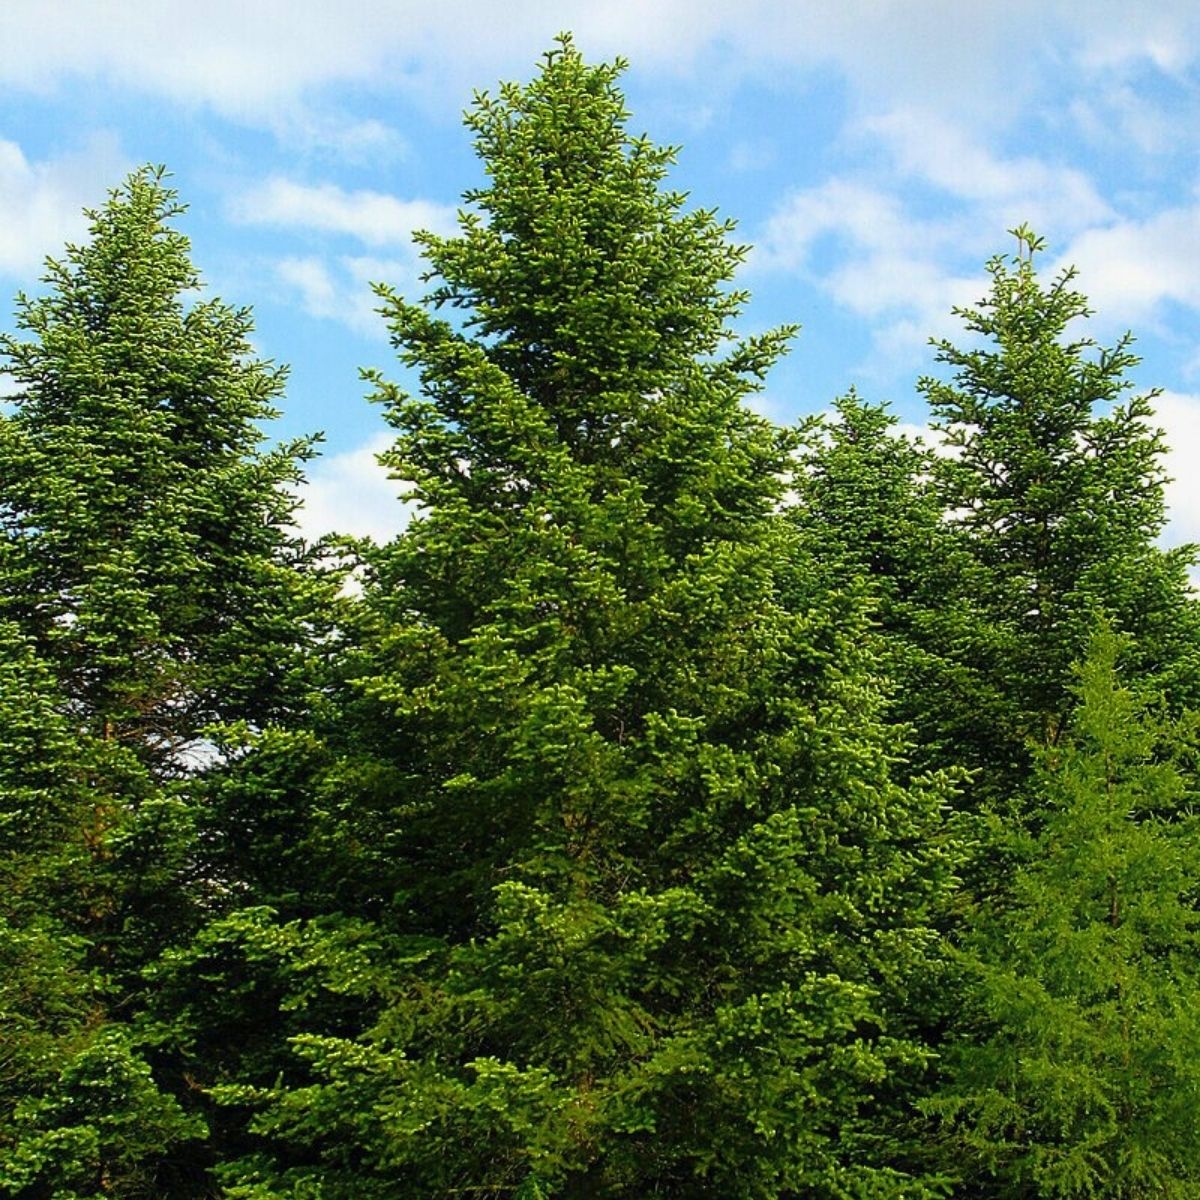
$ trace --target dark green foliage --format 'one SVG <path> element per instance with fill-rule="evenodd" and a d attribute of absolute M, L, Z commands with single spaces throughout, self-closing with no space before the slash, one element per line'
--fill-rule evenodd
<path fill-rule="evenodd" d="M 887 411 L 865 405 L 853 394 L 838 402 L 835 419 L 818 425 L 809 441 L 793 519 L 817 548 L 824 569 L 846 587 L 863 578 L 875 602 L 883 657 L 895 682 L 895 713 L 913 727 L 917 765 L 978 768 L 973 804 L 1012 805 L 1030 770 L 1028 743 L 1054 738 L 1070 706 L 1071 665 L 1082 656 L 1098 616 L 1131 635 L 1130 669 L 1166 693 L 1176 711 L 1200 701 L 1200 618 L 1186 578 L 1194 549 L 1162 550 L 1156 543 L 1164 523 L 1162 437 L 1153 424 L 1153 394 L 1124 399 L 1135 363 L 1128 336 L 1112 349 L 1100 349 L 1076 330 L 1089 311 L 1068 270 L 1046 286 L 1033 266 L 1041 241 L 1021 228 L 1017 258 L 998 256 L 988 264 L 993 286 L 977 307 L 958 313 L 975 339 L 968 350 L 938 341 L 937 358 L 952 370 L 948 378 L 921 380 L 942 444 L 937 454 L 899 438 Z"/>
<path fill-rule="evenodd" d="M 17 1198 L 182 1195 L 205 1123 L 183 1106 L 191 1100 L 184 1061 L 150 1053 L 139 1031 L 145 995 L 144 970 L 173 942 L 187 937 L 236 885 L 206 854 L 214 838 L 206 801 L 217 759 L 214 722 L 264 725 L 299 708 L 309 683 L 314 608 L 325 584 L 300 572 L 306 553 L 287 527 L 304 443 L 260 453 L 261 428 L 282 385 L 281 373 L 249 356 L 249 314 L 206 299 L 186 303 L 199 286 L 185 239 L 168 224 L 181 211 L 158 171 L 135 173 L 92 218 L 91 239 L 48 267 L 46 295 L 17 301 L 21 338 L 4 336 L 0 347 L 21 390 L 0 420 L 0 978 L 0 1194 Z"/>
<path fill-rule="evenodd" d="M 1166 691 L 1176 707 L 1198 703 L 1200 627 L 1186 578 L 1193 548 L 1164 551 L 1155 544 L 1164 524 L 1162 437 L 1153 424 L 1152 394 L 1121 398 L 1132 388 L 1127 373 L 1138 363 L 1128 336 L 1111 349 L 1098 348 L 1075 328 L 1090 313 L 1069 269 L 1044 286 L 1032 261 L 1042 242 L 1023 228 L 1015 231 L 1021 252 L 1013 261 L 999 256 L 989 264 L 993 290 L 976 308 L 960 312 L 968 330 L 984 339 L 983 347 L 964 350 L 937 342 L 938 359 L 954 371 L 950 382 L 926 378 L 919 386 L 954 457 L 940 461 L 943 505 L 980 568 L 970 576 L 981 620 L 959 653 L 992 701 L 979 704 L 976 727 L 955 742 L 962 761 L 989 768 L 988 789 L 1021 779 L 1028 740 L 1053 739 L 1071 705 L 1071 664 L 1083 657 L 1097 616 L 1132 635 L 1131 668 Z"/>
<path fill-rule="evenodd" d="M 1024 865 L 1017 871 L 1005 910 L 978 912 L 965 953 L 973 981 L 964 1027 L 947 1055 L 953 1084 L 928 1108 L 941 1117 L 975 1171 L 968 1194 L 1076 1198 L 1190 1198 L 1200 1194 L 1200 1144 L 1195 1135 L 1200 1079 L 1200 828 L 1190 807 L 1195 785 L 1180 771 L 1179 758 L 1195 730 L 1174 728 L 1148 711 L 1115 677 L 1116 638 L 1099 637 L 1078 682 L 1078 704 L 1066 739 L 1040 755 L 1035 797 L 1045 822 L 1039 835 L 1014 847 Z"/>
<path fill-rule="evenodd" d="M 929 1051 L 910 1035 L 913 982 L 931 969 L 929 916 L 947 895 L 952 861 L 937 832 L 946 787 L 929 779 L 907 791 L 894 783 L 858 607 L 830 593 L 791 526 L 775 515 L 790 474 L 790 441 L 742 405 L 785 343 L 788 330 L 731 345 L 725 328 L 743 298 L 724 289 L 744 252 L 727 242 L 728 226 L 661 187 L 672 154 L 628 135 L 614 67 L 587 67 L 569 42 L 550 54 L 535 82 L 480 99 L 468 119 L 489 176 L 456 238 L 423 238 L 433 284 L 430 307 L 386 297 L 396 344 L 423 377 L 420 398 L 374 379 L 398 437 L 388 463 L 413 484 L 422 515 L 375 559 L 364 591 L 354 713 L 378 729 L 371 776 L 360 753 L 339 777 L 363 789 L 361 870 L 375 873 L 378 950 L 361 970 L 375 992 L 359 1031 L 338 1032 L 316 1017 L 323 991 L 294 992 L 302 978 L 321 978 L 324 950 L 293 961 L 283 1011 L 313 1017 L 281 1082 L 219 1089 L 229 1105 L 255 1104 L 260 1149 L 225 1171 L 230 1196 L 919 1196 L 938 1189 L 901 1171 L 894 1124 Z M 456 324 L 438 318 L 437 307 L 462 310 Z"/>
<path fill-rule="evenodd" d="M 111 976 L 125 970 L 149 927 L 159 932 L 172 913 L 142 906 L 147 876 L 170 870 L 171 849 L 158 839 L 156 860 L 138 870 L 138 856 L 127 853 L 128 842 L 145 836 L 154 803 L 135 815 L 125 811 L 115 787 L 138 775 L 111 744 L 79 733 L 47 668 L 12 624 L 0 624 L 0 857 L 0 1195 L 19 1199 L 151 1195 L 163 1154 L 204 1134 L 203 1126 L 153 1083 L 149 1068 L 123 1028 L 109 1023 L 109 1011 L 117 998 Z"/>
<path fill-rule="evenodd" d="M 873 649 L 881 671 L 891 685 L 890 710 L 896 719 L 911 725 L 913 770 L 960 765 L 963 736 L 977 729 L 995 699 L 961 655 L 981 624 L 978 597 L 981 569 L 964 534 L 946 521 L 935 455 L 925 446 L 900 435 L 886 407 L 869 405 L 852 392 L 836 401 L 832 417 L 815 422 L 808 432 L 795 497 L 788 513 L 833 585 L 844 590 L 864 589 L 877 627 Z"/>
<path fill-rule="evenodd" d="M 419 395 L 367 373 L 396 437 L 385 462 L 410 485 L 416 516 L 388 547 L 340 543 L 362 589 L 335 596 L 344 574 L 292 536 L 290 492 L 310 443 L 261 448 L 284 376 L 251 355 L 249 313 L 202 298 L 161 172 L 139 171 L 93 216 L 90 240 L 50 266 L 45 297 L 18 300 L 19 336 L 0 340 L 21 392 L 0 419 L 0 1196 L 13 1200 L 410 1200 L 464 1196 L 513 1200 L 933 1200 L 1183 1200 L 1200 1195 L 1196 773 L 1200 630 L 1185 578 L 1192 551 L 1161 551 L 1163 448 L 1147 397 L 1124 398 L 1133 354 L 1071 339 L 1087 308 L 1067 272 L 1045 287 L 1031 265 L 1040 241 L 1021 228 L 1019 256 L 991 261 L 992 292 L 963 317 L 975 343 L 936 346 L 949 377 L 921 382 L 946 445 L 937 452 L 896 437 L 892 417 L 848 394 L 830 419 L 782 431 L 747 406 L 795 330 L 738 340 L 733 226 L 666 187 L 674 152 L 628 134 L 619 64 L 590 67 L 564 37 L 532 83 L 478 96 L 467 118 L 485 171 L 452 237 L 421 235 L 430 292 L 420 304 L 378 289 L 402 361 L 420 375 Z M 1098 617 L 1110 624 L 1080 671 Z M 1117 684 L 1117 653 L 1139 696 Z"/>
<path fill-rule="evenodd" d="M 51 1196 L 55 1200 L 100 1200 L 113 1196 L 156 1196 L 163 1163 L 179 1148 L 203 1136 L 206 1128 L 198 1117 L 186 1115 L 177 1100 L 161 1091 L 153 1082 L 149 1066 L 131 1049 L 121 1028 L 109 1027 L 100 1031 L 80 1029 L 49 1086 L 17 1102 L 11 1119 L 0 1126 L 4 1154 L 0 1162 L 0 1194 L 19 1198 Z"/>
<path fill-rule="evenodd" d="M 184 238 L 167 223 L 182 211 L 158 171 L 135 173 L 92 218 L 91 240 L 48 265 L 48 294 L 18 300 L 18 325 L 28 340 L 4 336 L 0 348 L 20 389 L 14 413 L 0 421 L 0 615 L 18 623 L 53 671 L 74 714 L 96 734 L 129 746 L 158 774 L 187 771 L 187 749 L 213 720 L 250 715 L 262 723 L 286 706 L 296 631 L 291 627 L 299 576 L 288 568 L 290 498 L 284 489 L 299 479 L 296 461 L 310 453 L 305 442 L 262 453 L 259 422 L 272 416 L 283 373 L 250 357 L 250 314 L 206 298 L 184 303 L 200 287 Z"/>
<path fill-rule="evenodd" d="M 1120 811 L 1118 828 L 1099 820 L 1107 786 L 1079 772 L 1125 754 L 1133 787 L 1184 786 L 1185 755 L 1172 768 L 1138 760 L 1148 744 L 1125 700 L 1102 700 L 1104 661 L 1091 667 L 1074 748 L 1056 748 L 1075 702 L 1073 663 L 1085 654 L 1098 615 L 1125 631 L 1124 663 L 1140 686 L 1162 693 L 1173 713 L 1195 704 L 1200 631 L 1186 573 L 1192 550 L 1163 551 L 1155 543 L 1164 521 L 1161 435 L 1153 428 L 1152 396 L 1122 400 L 1135 359 L 1126 340 L 1106 352 L 1075 333 L 1088 311 L 1068 272 L 1045 287 L 1033 267 L 1040 242 L 1022 228 L 1018 258 L 991 261 L 992 293 L 962 317 L 978 340 L 969 350 L 938 342 L 938 357 L 954 371 L 949 381 L 922 381 L 945 445 L 937 455 L 899 439 L 889 415 L 848 396 L 810 441 L 793 521 L 821 550 L 823 569 L 847 588 L 861 578 L 875 605 L 878 653 L 894 679 L 892 712 L 910 727 L 915 763 L 973 768 L 961 798 L 968 811 L 954 823 L 976 846 L 963 874 L 976 909 L 959 983 L 922 1006 L 930 1031 L 950 1032 L 954 1051 L 942 1060 L 947 1082 L 937 1108 L 962 1135 L 936 1152 L 949 1170 L 972 1148 L 963 1196 L 1193 1195 L 1196 1168 L 1177 1147 L 1193 1141 L 1164 1095 L 1191 1095 L 1195 1084 L 1182 1078 L 1194 1040 L 1177 987 L 1192 987 L 1173 971 L 1158 973 L 1127 944 L 1107 948 L 1141 978 L 1136 1017 L 1151 1062 L 1121 1047 L 1115 1025 L 1131 1014 L 1084 973 L 1118 970 L 1096 955 L 1104 931 L 1094 922 L 1069 936 L 1072 889 L 1094 885 L 1114 838 L 1158 848 L 1182 870 L 1190 824 L 1159 827 L 1154 811 Z M 1117 1094 L 1131 1083 L 1112 1065 L 1127 1051 L 1126 1067 L 1164 1100 L 1135 1114 Z M 1195 902 L 1194 884 L 1165 872 L 1163 906 L 1180 917 Z M 1056 789 L 1045 766 L 1031 783 L 1039 744 L 1073 764 Z M 1196 953 L 1181 928 L 1170 962 L 1186 964 Z M 959 920 L 945 927 L 952 942 L 967 934 Z M 1111 744 L 1096 749 L 1103 712 Z M 1063 815 L 1069 775 L 1077 807 Z M 1119 739 L 1121 718 L 1134 724 Z"/>

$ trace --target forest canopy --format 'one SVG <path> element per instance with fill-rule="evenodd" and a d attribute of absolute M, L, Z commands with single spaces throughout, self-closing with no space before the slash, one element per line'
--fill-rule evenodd
<path fill-rule="evenodd" d="M 382 463 L 408 486 L 414 517 L 393 540 L 300 537 L 297 494 L 317 439 L 272 445 L 263 429 L 286 400 L 285 372 L 255 355 L 251 312 L 202 294 L 181 204 L 163 169 L 137 170 L 90 217 L 89 237 L 47 264 L 44 291 L 21 297 L 0 354 L 18 390 L 0 416 L 0 1189 L 11 1200 L 405 1200 L 409 1198 L 827 1200 L 1184 1200 L 1200 1196 L 1200 832 L 1194 812 L 1200 757 L 1200 610 L 1189 582 L 1195 548 L 1162 549 L 1165 446 L 1150 395 L 1135 392 L 1133 338 L 1096 346 L 1075 272 L 1042 273 L 1043 239 L 1023 225 L 987 266 L 987 293 L 957 314 L 962 339 L 935 341 L 919 391 L 932 420 L 927 442 L 902 437 L 890 409 L 849 390 L 822 415 L 783 427 L 751 404 L 797 328 L 740 336 L 742 246 L 732 224 L 669 186 L 675 151 L 630 133 L 619 62 L 591 65 L 562 37 L 531 81 L 478 94 L 464 120 L 484 170 L 450 234 L 420 233 L 427 292 L 414 298 L 378 284 L 379 309 L 412 392 L 376 369 L 363 375 L 393 434 Z"/>

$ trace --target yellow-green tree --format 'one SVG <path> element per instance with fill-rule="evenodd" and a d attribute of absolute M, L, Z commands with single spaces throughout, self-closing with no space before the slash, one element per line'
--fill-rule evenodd
<path fill-rule="evenodd" d="M 1191 809 L 1196 783 L 1186 763 L 1194 747 L 1194 727 L 1173 727 L 1121 685 L 1116 675 L 1117 638 L 1100 636 L 1079 677 L 1069 735 L 1041 753 L 1035 788 L 1042 827 L 1013 848 L 1020 865 L 1003 909 L 982 908 L 973 920 L 964 955 L 970 985 L 961 1028 L 947 1053 L 948 1088 L 929 1108 L 942 1118 L 953 1156 L 967 1167 L 964 1194 L 975 1196 L 1184 1200 L 1200 1193 L 1200 1144 L 1195 1136 L 1196 1100 L 1200 1093 L 1200 920 L 1195 909 L 1200 882 L 1200 828 Z"/>

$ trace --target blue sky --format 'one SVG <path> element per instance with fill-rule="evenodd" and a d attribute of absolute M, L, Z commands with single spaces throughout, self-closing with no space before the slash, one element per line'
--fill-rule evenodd
<path fill-rule="evenodd" d="M 949 310 L 984 293 L 983 261 L 1013 244 L 1004 230 L 1026 220 L 1048 239 L 1045 270 L 1073 262 L 1096 311 L 1091 332 L 1105 342 L 1132 328 L 1144 359 L 1136 383 L 1165 389 L 1158 415 L 1173 445 L 1172 540 L 1200 538 L 1200 6 L 1193 1 L 1042 0 L 846 0 L 818 3 L 622 2 L 286 0 L 4 0 L 0 22 L 0 291 L 36 288 L 42 258 L 85 231 L 80 211 L 142 162 L 166 163 L 190 211 L 182 224 L 209 285 L 227 301 L 254 306 L 262 354 L 292 366 L 281 436 L 323 429 L 327 447 L 307 494 L 306 527 L 386 534 L 403 516 L 372 456 L 387 435 L 356 374 L 361 365 L 399 375 L 368 285 L 382 279 L 414 297 L 421 292 L 409 234 L 416 227 L 451 228 L 459 194 L 480 176 L 460 115 L 474 89 L 529 77 L 557 31 L 569 29 L 590 59 L 629 58 L 625 87 L 636 131 L 683 147 L 672 183 L 739 221 L 739 237 L 756 247 L 741 281 L 754 295 L 742 322 L 747 331 L 793 320 L 804 327 L 792 354 L 771 379 L 761 405 L 779 420 L 822 409 L 852 384 L 870 399 L 889 400 L 908 424 L 923 422 L 913 383 L 933 365 L 927 338 L 958 330 Z"/>

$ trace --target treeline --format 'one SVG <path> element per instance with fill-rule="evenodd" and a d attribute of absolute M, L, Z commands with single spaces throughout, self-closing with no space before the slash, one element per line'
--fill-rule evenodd
<path fill-rule="evenodd" d="M 1130 393 L 1130 342 L 1094 347 L 1071 273 L 1041 279 L 1031 231 L 988 265 L 992 285 L 920 388 L 939 434 L 937 451 L 898 437 L 888 411 L 848 394 L 828 418 L 780 429 L 746 406 L 795 330 L 738 339 L 729 332 L 747 297 L 731 285 L 745 252 L 727 224 L 667 186 L 673 152 L 628 134 L 617 65 L 588 66 L 564 38 L 531 83 L 479 96 L 466 119 L 486 171 L 453 237 L 420 236 L 431 291 L 420 304 L 379 289 L 400 360 L 420 373 L 419 394 L 367 376 L 396 437 L 384 461 L 411 486 L 416 516 L 392 542 L 301 541 L 290 521 L 311 441 L 268 449 L 261 430 L 285 391 L 283 373 L 253 356 L 249 312 L 200 299 L 175 196 L 157 171 L 138 171 L 92 216 L 90 239 L 50 264 L 45 294 L 17 300 L 17 333 L 0 341 L 17 394 L 0 421 L 0 1195 L 15 1200 L 406 1200 L 410 1198 L 824 1200 L 1200 1197 L 1200 833 L 1193 811 L 1200 765 L 1200 610 L 1187 582 L 1192 549 L 1162 550 L 1164 449 L 1149 398 Z"/>

